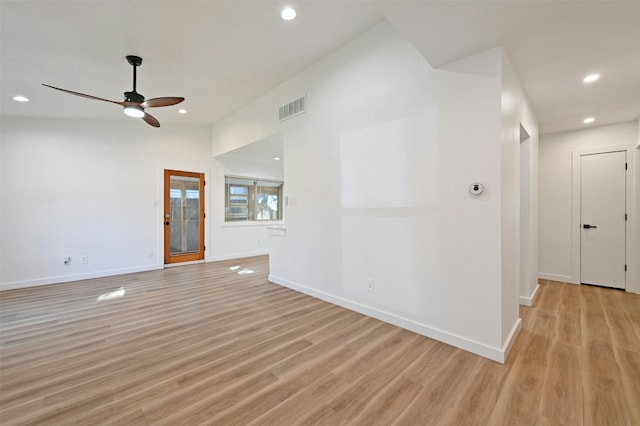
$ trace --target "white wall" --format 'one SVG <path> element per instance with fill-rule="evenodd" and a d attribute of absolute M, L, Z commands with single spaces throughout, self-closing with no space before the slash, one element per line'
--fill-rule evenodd
<path fill-rule="evenodd" d="M 384 21 L 331 55 L 213 127 L 213 152 L 215 156 L 278 132 L 284 134 L 285 186 L 291 205 L 286 208 L 286 236 L 271 237 L 271 280 L 500 361 L 517 324 L 517 275 L 509 285 L 509 297 L 503 297 L 503 259 L 512 260 L 504 254 L 504 238 L 518 237 L 519 231 L 512 222 L 505 237 L 502 224 L 503 200 L 518 198 L 519 188 L 503 188 L 502 151 L 501 74 L 501 50 L 485 52 L 468 64 L 460 63 L 452 70 L 433 70 L 414 48 Z M 277 107 L 307 93 L 309 110 L 303 115 L 278 124 Z M 476 198 L 468 193 L 469 184 L 477 179 L 487 184 L 486 195 Z M 375 292 L 364 290 L 368 277 L 375 279 Z M 517 144 L 508 154 L 517 160 Z M 516 220 L 513 206 L 508 214 Z"/>
<path fill-rule="evenodd" d="M 572 182 L 573 177 L 572 159 L 573 153 L 588 150 L 596 151 L 622 147 L 628 149 L 627 159 L 629 166 L 627 187 L 629 220 L 627 224 L 628 229 L 627 248 L 628 267 L 627 280 L 627 290 L 640 294 L 640 289 L 637 282 L 637 260 L 636 251 L 637 239 L 632 237 L 636 232 L 635 208 L 637 201 L 637 187 L 633 177 L 636 173 L 636 153 L 632 150 L 638 143 L 638 124 L 636 121 L 589 128 L 575 131 L 541 135 L 540 140 L 540 231 L 539 274 L 541 278 L 579 284 L 579 231 L 575 216 L 575 207 L 572 203 L 577 183 Z"/>
<path fill-rule="evenodd" d="M 636 235 L 635 241 L 636 247 L 635 246 L 636 255 L 635 259 L 636 277 L 636 290 L 640 290 L 640 197 L 637 192 L 640 192 L 640 118 L 638 119 L 637 136 L 637 142 L 635 155 L 636 159 L 636 190 L 635 194 L 636 200 L 636 213 L 635 217 Z"/>
<path fill-rule="evenodd" d="M 163 173 L 164 168 L 210 173 L 210 126 L 165 126 L 155 129 L 137 121 L 130 123 L 93 121 L 45 120 L 2 118 L 0 138 L 1 179 L 0 196 L 1 203 L 0 240 L 2 247 L 0 278 L 0 289 L 46 284 L 150 269 L 161 268 L 163 261 L 162 219 Z M 80 265 L 79 254 L 88 254 L 88 263 Z M 72 256 L 72 263 L 66 267 L 63 263 L 63 256 Z"/>

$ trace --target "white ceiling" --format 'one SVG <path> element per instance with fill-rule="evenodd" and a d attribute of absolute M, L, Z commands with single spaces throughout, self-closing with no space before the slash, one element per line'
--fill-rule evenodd
<path fill-rule="evenodd" d="M 0 1 L 0 113 L 5 116 L 129 120 L 116 105 L 74 97 L 43 87 L 44 83 L 113 100 L 123 100 L 122 92 L 131 90 L 132 71 L 124 56 L 131 53 L 144 58 L 138 73 L 138 91 L 148 98 L 163 96 L 184 96 L 188 115 L 177 114 L 178 106 L 150 110 L 162 123 L 211 124 L 256 98 L 345 43 L 380 20 L 387 19 L 404 36 L 409 39 L 434 67 L 495 46 L 504 46 L 530 98 L 543 133 L 582 128 L 585 116 L 595 116 L 595 125 L 637 119 L 640 115 L 640 1 L 567 2 L 487 1 L 290 1 L 299 14 L 295 21 L 285 22 L 279 16 L 283 1 Z M 589 72 L 600 72 L 603 78 L 587 87 L 580 80 Z M 18 104 L 9 98 L 18 93 L 30 97 L 32 102 Z"/>
<path fill-rule="evenodd" d="M 275 167 L 283 168 L 284 158 L 284 154 L 282 133 L 278 133 L 266 137 L 262 139 L 215 157 L 219 160 L 233 160 L 245 162 L 249 161 L 257 163 L 264 164 Z M 279 161 L 274 159 L 279 157 Z"/>

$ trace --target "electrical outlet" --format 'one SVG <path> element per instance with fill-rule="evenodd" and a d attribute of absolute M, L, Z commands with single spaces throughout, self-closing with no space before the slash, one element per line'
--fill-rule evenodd
<path fill-rule="evenodd" d="M 88 262 L 88 255 L 86 254 L 81 254 L 80 257 L 80 263 L 83 264 L 89 263 Z"/>
<path fill-rule="evenodd" d="M 69 265 L 71 262 L 71 258 L 70 256 L 66 256 L 63 258 L 63 262 L 65 265 Z"/>
<path fill-rule="evenodd" d="M 366 290 L 370 292 L 374 292 L 375 288 L 375 282 L 373 278 L 367 278 L 366 289 Z"/>

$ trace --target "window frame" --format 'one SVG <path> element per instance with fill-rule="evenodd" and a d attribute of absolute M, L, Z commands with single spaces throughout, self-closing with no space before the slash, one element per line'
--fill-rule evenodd
<path fill-rule="evenodd" d="M 284 181 L 276 179 L 240 176 L 224 174 L 224 189 L 223 218 L 222 222 L 223 226 L 255 226 L 275 224 L 280 224 L 284 223 Z M 258 204 L 258 197 L 264 193 L 277 195 L 278 199 L 277 214 L 279 219 L 256 219 L 259 213 Z M 247 204 L 240 202 L 231 203 L 231 189 L 234 187 L 247 188 Z M 247 213 L 236 219 L 230 219 L 230 208 L 238 208 L 246 205 Z M 269 183 L 272 185 L 260 185 L 260 183 Z"/>

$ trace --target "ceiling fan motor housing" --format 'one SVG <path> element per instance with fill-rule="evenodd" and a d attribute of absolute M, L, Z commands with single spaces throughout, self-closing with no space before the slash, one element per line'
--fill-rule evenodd
<path fill-rule="evenodd" d="M 134 91 L 129 91 L 131 92 L 124 92 L 125 100 L 125 102 L 143 103 L 145 99 L 142 95 Z"/>

